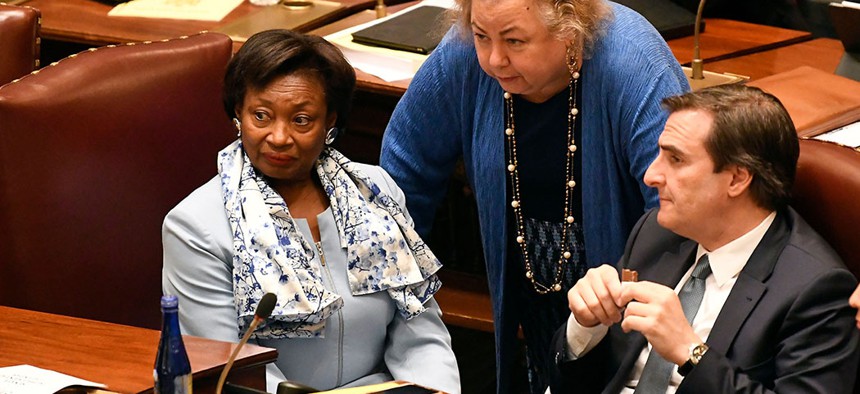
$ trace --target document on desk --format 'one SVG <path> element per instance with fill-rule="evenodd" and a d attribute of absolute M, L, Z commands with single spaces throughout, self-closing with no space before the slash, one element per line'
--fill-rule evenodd
<path fill-rule="evenodd" d="M 350 63 L 354 67 L 389 82 L 410 79 L 426 59 L 427 55 L 360 44 L 353 42 L 352 33 L 365 29 L 422 6 L 434 6 L 448 8 L 453 7 L 453 0 L 423 0 L 417 4 L 385 17 L 331 34 L 325 37 L 327 41 L 332 42 L 340 48 Z M 448 29 L 440 29 L 442 34 Z"/>
<path fill-rule="evenodd" d="M 220 21 L 228 14 L 243 2 L 243 0 L 133 0 L 116 6 L 107 14 L 110 16 L 156 18 L 211 21 Z"/>
<path fill-rule="evenodd" d="M 70 386 L 84 386 L 102 388 L 107 388 L 104 384 L 84 380 L 57 372 L 28 365 L 18 365 L 16 366 L 4 367 L 0 368 L 0 394 L 51 394 Z"/>
<path fill-rule="evenodd" d="M 812 138 L 819 140 L 833 142 L 841 145 L 850 147 L 855 149 L 860 148 L 860 122 L 855 122 L 855 123 L 844 126 L 825 133 L 820 134 Z"/>

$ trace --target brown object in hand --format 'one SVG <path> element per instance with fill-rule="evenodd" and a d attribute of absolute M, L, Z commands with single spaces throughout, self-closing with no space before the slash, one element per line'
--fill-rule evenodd
<path fill-rule="evenodd" d="M 634 270 L 626 269 L 627 268 L 623 269 L 622 268 L 621 277 L 622 282 L 637 282 L 638 280 L 638 272 Z"/>

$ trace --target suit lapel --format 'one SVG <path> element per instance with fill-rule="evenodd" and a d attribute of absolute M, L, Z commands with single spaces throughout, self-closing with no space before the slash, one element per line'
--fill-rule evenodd
<path fill-rule="evenodd" d="M 740 328 L 767 289 L 766 281 L 772 273 L 778 258 L 788 241 L 790 230 L 787 225 L 784 213 L 779 213 L 742 270 L 725 303 L 717 318 L 707 341 L 708 345 L 719 353 L 725 355 L 733 342 Z"/>
<path fill-rule="evenodd" d="M 655 263 L 643 262 L 642 266 L 635 267 L 639 272 L 639 281 L 650 281 L 668 286 L 674 288 L 681 279 L 685 272 L 689 269 L 693 262 L 698 244 L 691 240 L 687 240 L 679 244 L 677 250 L 665 252 Z"/>

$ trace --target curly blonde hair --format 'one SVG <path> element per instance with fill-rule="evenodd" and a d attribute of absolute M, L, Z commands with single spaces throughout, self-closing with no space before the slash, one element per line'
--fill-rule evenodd
<path fill-rule="evenodd" d="M 598 38 L 603 34 L 605 23 L 612 15 L 610 6 L 603 0 L 532 0 L 538 7 L 539 13 L 549 31 L 558 39 L 565 42 L 581 40 L 586 50 L 592 47 Z M 455 0 L 456 6 L 452 11 L 451 16 L 460 27 L 464 38 L 469 37 L 471 30 L 471 7 L 474 0 Z"/>

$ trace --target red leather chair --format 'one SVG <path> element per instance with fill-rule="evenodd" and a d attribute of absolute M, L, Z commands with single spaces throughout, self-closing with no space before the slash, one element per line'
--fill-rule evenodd
<path fill-rule="evenodd" d="M 840 256 L 856 277 L 860 278 L 860 152 L 832 143 L 815 140 L 800 140 L 800 153 L 793 193 L 794 200 L 792 205 L 815 230 L 825 238 Z M 860 380 L 855 386 L 854 392 L 860 394 Z"/>
<path fill-rule="evenodd" d="M 39 35 L 41 14 L 38 10 L 30 7 L 16 6 L 0 3 L 0 54 L 0 86 L 29 73 L 39 67 Z"/>
<path fill-rule="evenodd" d="M 794 197 L 792 205 L 813 228 L 824 237 L 841 257 L 852 272 L 860 279 L 860 152 L 832 143 L 815 140 L 800 140 L 800 155 L 793 193 Z"/>
<path fill-rule="evenodd" d="M 76 54 L 0 88 L 0 283 L 0 303 L 4 305 L 146 327 L 157 328 L 160 323 L 159 299 L 161 292 L 162 249 L 160 234 L 162 219 L 173 206 L 216 173 L 216 153 L 235 138 L 235 130 L 221 106 L 222 78 L 233 49 L 229 37 L 215 33 L 203 33 L 193 36 L 157 42 L 111 46 Z"/>

